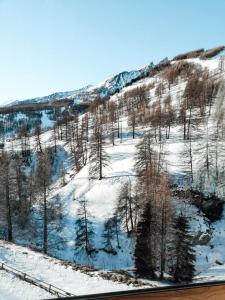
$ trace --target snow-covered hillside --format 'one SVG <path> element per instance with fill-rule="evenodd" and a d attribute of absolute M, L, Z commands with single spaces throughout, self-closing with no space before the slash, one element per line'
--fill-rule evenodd
<path fill-rule="evenodd" d="M 23 159 L 23 172 L 30 178 L 37 173 L 38 155 L 47 148 L 51 158 L 51 182 L 48 187 L 47 200 L 49 212 L 48 229 L 48 253 L 59 259 L 90 266 L 107 271 L 124 271 L 134 276 L 134 252 L 137 236 L 127 233 L 122 225 L 117 236 L 112 238 L 111 245 L 114 251 L 108 251 L 104 246 L 104 233 L 106 221 L 114 217 L 121 188 L 126 182 L 130 187 L 130 193 L 135 197 L 137 193 L 136 186 L 138 180 L 135 165 L 137 158 L 137 146 L 142 140 L 144 134 L 151 131 L 154 151 L 161 151 L 161 159 L 170 179 L 171 191 L 171 201 L 175 215 L 182 211 L 187 217 L 191 227 L 190 231 L 196 253 L 195 272 L 194 281 L 225 279 L 225 244 L 224 240 L 225 230 L 225 211 L 212 215 L 216 206 L 222 207 L 225 197 L 224 181 L 225 177 L 225 143 L 223 138 L 225 89 L 224 90 L 225 70 L 221 63 L 222 59 L 218 56 L 210 59 L 191 58 L 170 62 L 170 66 L 181 66 L 187 69 L 181 71 L 175 80 L 170 82 L 165 71 L 167 66 L 158 68 L 148 77 L 149 71 L 154 67 L 150 65 L 138 71 L 121 73 L 94 87 L 88 87 L 81 91 L 65 95 L 75 101 L 89 101 L 93 95 L 110 96 L 109 101 L 100 107 L 100 113 L 110 119 L 110 104 L 117 104 L 117 109 L 114 114 L 119 118 L 113 123 L 103 121 L 104 135 L 104 148 L 109 161 L 108 166 L 103 167 L 103 178 L 100 180 L 90 173 L 91 162 L 89 158 L 91 152 L 95 118 L 95 107 L 90 111 L 80 115 L 78 120 L 70 119 L 58 124 L 57 130 L 52 128 L 55 123 L 46 112 L 42 112 L 42 131 L 39 136 L 32 131 L 29 137 L 29 155 Z M 55 260 L 21 247 L 1 242 L 0 260 L 34 276 L 78 295 L 88 293 L 119 290 L 135 287 L 105 281 L 97 275 L 92 277 L 61 265 Z M 16 210 L 13 228 L 13 238 L 15 243 L 22 245 L 30 245 L 42 251 L 43 243 L 43 202 L 38 190 L 38 197 L 32 194 L 30 198 L 31 206 L 27 223 L 24 227 L 18 225 Z M 189 79 L 185 72 L 194 73 L 200 78 L 199 84 L 205 80 L 213 80 L 213 87 L 216 91 L 207 105 L 188 107 L 185 117 L 189 137 L 184 139 L 184 130 L 182 105 Z M 80 214 L 81 204 L 84 199 L 88 212 L 88 221 L 92 223 L 94 254 L 76 251 L 77 226 Z M 4 141 L 4 151 L 21 155 L 24 146 L 21 137 L 12 135 Z M 144 89 L 146 106 L 135 108 L 134 115 L 130 116 L 127 101 L 129 97 L 136 100 L 135 95 Z M 87 148 L 87 161 L 77 167 L 77 157 L 79 153 L 72 147 L 74 142 L 77 149 L 82 146 Z M 173 119 L 160 120 L 162 112 L 166 111 L 166 102 L 170 96 L 170 108 L 173 113 Z M 85 131 L 78 132 L 76 128 L 83 128 L 87 116 L 89 120 L 85 145 L 80 135 Z M 6 237 L 7 226 L 1 218 L 2 229 L 2 237 Z M 42 292 L 31 290 L 37 298 L 46 296 Z M 207 202 L 204 207 L 197 203 L 198 197 Z M 11 276 L 2 272 L 0 282 Z M 153 123 L 154 112 L 158 116 L 157 125 Z M 140 118 L 148 118 L 147 107 L 151 116 L 146 122 Z M 196 195 L 187 196 L 189 189 Z M 160 114 L 156 109 L 160 102 Z M 135 125 L 132 118 L 137 117 Z M 111 134 L 113 125 L 113 143 Z M 17 283 L 25 286 L 28 283 Z M 24 119 L 22 113 L 19 119 Z M 76 137 L 79 143 L 75 143 Z"/>

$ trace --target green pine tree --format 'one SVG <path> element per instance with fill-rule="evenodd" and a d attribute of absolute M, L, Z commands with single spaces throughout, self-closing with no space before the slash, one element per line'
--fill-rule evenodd
<path fill-rule="evenodd" d="M 190 227 L 187 218 L 181 214 L 175 219 L 174 230 L 174 241 L 173 245 L 174 257 L 173 269 L 172 274 L 175 282 L 183 283 L 186 282 L 191 282 L 194 276 L 195 272 L 195 265 L 194 267 L 196 257 L 195 256 L 195 252 L 192 245 L 191 236 L 189 232 Z"/>
<path fill-rule="evenodd" d="M 152 244 L 152 236 L 153 232 L 152 215 L 151 206 L 149 202 L 145 205 L 145 208 L 139 221 L 137 227 L 137 236 L 134 256 L 136 272 L 138 276 L 144 277 L 155 278 L 155 269 L 153 266 L 153 256 L 154 256 Z"/>

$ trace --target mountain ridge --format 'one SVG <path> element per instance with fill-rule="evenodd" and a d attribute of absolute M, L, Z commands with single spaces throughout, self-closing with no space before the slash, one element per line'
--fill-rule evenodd
<path fill-rule="evenodd" d="M 23 104 L 33 104 L 45 102 L 51 102 L 66 99 L 73 100 L 74 104 L 78 104 L 82 102 L 86 102 L 93 99 L 97 97 L 101 97 L 101 98 L 105 97 L 110 96 L 119 91 L 126 86 L 130 84 L 134 81 L 147 76 L 149 72 L 154 66 L 153 62 L 149 63 L 142 68 L 135 70 L 127 71 L 123 71 L 110 77 L 96 85 L 88 85 L 82 88 L 70 91 L 60 92 L 56 92 L 46 96 L 40 97 L 31 98 L 23 100 L 16 100 L 12 101 L 4 106 L 11 106 Z"/>

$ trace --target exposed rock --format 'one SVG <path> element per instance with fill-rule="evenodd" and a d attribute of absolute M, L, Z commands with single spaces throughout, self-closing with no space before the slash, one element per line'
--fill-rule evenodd
<path fill-rule="evenodd" d="M 223 265 L 223 263 L 221 261 L 217 260 L 214 262 L 219 265 Z"/>
<path fill-rule="evenodd" d="M 224 203 L 224 201 L 219 198 L 215 195 L 206 196 L 201 192 L 189 189 L 187 190 L 182 190 L 176 189 L 173 191 L 173 195 L 180 198 L 184 199 L 188 199 L 191 203 L 201 210 L 204 215 L 206 216 L 209 221 L 213 222 L 221 219 L 223 211 Z"/>
<path fill-rule="evenodd" d="M 198 232 L 197 235 L 196 234 L 193 238 L 193 244 L 196 245 L 206 245 L 210 242 L 211 238 L 211 234 L 210 232 L 206 232 L 202 233 L 203 232 Z"/>

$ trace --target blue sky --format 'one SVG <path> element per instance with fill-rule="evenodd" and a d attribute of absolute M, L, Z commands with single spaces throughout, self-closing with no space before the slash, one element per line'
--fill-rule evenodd
<path fill-rule="evenodd" d="M 11 100 L 42 96 L 58 91 L 72 90 L 90 84 L 95 84 L 120 71 L 138 68 L 152 61 L 156 62 L 167 56 L 171 57 L 181 52 L 200 47 L 208 48 L 225 44 L 225 0 L 90 0 L 0 0 L 0 103 Z"/>

